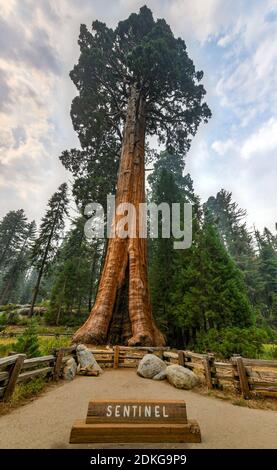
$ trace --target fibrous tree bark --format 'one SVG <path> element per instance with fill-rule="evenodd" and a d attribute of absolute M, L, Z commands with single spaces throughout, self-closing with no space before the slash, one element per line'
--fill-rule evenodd
<path fill-rule="evenodd" d="M 135 83 L 130 89 L 130 96 L 128 101 L 126 121 L 124 130 L 116 197 L 116 207 L 123 203 L 132 203 L 136 212 L 135 228 L 137 236 L 122 238 L 116 235 L 109 240 L 107 252 L 95 303 L 87 321 L 75 334 L 74 341 L 82 341 L 88 343 L 104 343 L 108 337 L 112 340 L 127 341 L 129 345 L 164 345 L 164 337 L 158 329 L 152 317 L 147 275 L 147 239 L 139 237 L 139 204 L 145 202 L 145 167 L 144 154 L 146 121 L 145 116 L 145 96 Z M 114 338 L 114 331 L 120 322 L 121 326 L 120 330 Z M 114 227 L 122 216 L 116 215 L 114 222 Z M 118 318 L 117 322 L 111 322 L 114 316 Z"/>

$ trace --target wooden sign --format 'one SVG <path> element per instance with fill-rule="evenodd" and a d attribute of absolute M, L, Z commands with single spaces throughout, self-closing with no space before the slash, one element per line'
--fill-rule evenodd
<path fill-rule="evenodd" d="M 70 443 L 138 443 L 142 442 L 153 443 L 160 443 L 187 442 L 196 443 L 201 442 L 201 435 L 199 426 L 196 421 L 187 419 L 186 408 L 186 404 L 184 400 L 165 400 L 161 401 L 147 400 L 143 401 L 133 400 L 94 400 L 89 403 L 87 416 L 86 420 L 79 420 L 75 422 L 72 428 L 70 438 Z"/>
<path fill-rule="evenodd" d="M 108 422 L 111 423 L 149 423 L 183 423 L 187 423 L 186 404 L 184 400 L 166 401 L 158 401 L 150 400 L 146 401 L 132 400 L 128 401 L 124 400 L 103 400 L 99 401 L 92 401 L 89 403 L 86 423 Z"/>

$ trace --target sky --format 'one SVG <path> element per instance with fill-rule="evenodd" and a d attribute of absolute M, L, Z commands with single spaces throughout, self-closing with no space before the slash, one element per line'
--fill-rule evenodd
<path fill-rule="evenodd" d="M 277 133 L 277 0 L 50 0 L 0 0 L 0 218 L 8 211 L 23 208 L 29 218 L 39 222 L 50 196 L 62 182 L 71 180 L 70 174 L 64 169 L 58 158 L 63 150 L 80 146 L 70 120 L 70 105 L 76 91 L 69 77 L 69 72 L 78 59 L 79 51 L 77 42 L 80 24 L 85 23 L 89 28 L 93 20 L 98 19 L 112 27 L 145 4 L 152 10 L 155 18 L 165 18 L 176 36 L 181 36 L 186 42 L 189 54 L 198 70 L 204 70 L 203 83 L 207 91 L 206 99 L 214 115 L 207 125 L 201 126 L 186 158 L 186 168 L 193 178 L 195 190 L 203 202 L 222 188 L 232 192 L 234 200 L 247 211 L 247 225 L 261 229 L 266 226 L 274 231 L 277 220 L 276 203 Z"/>

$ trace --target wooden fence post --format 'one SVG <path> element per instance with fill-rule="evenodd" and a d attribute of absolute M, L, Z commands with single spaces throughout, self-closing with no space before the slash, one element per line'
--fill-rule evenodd
<path fill-rule="evenodd" d="M 189 352 L 185 351 L 183 351 L 184 363 L 184 367 L 189 368 L 191 370 L 192 370 L 192 366 L 190 365 L 191 359 L 191 355 L 190 357 Z"/>
<path fill-rule="evenodd" d="M 248 379 L 242 357 L 236 357 L 235 359 L 239 378 L 240 388 L 243 398 L 247 399 L 250 398 L 251 392 L 250 392 Z"/>
<path fill-rule="evenodd" d="M 205 355 L 202 360 L 206 382 L 207 387 L 208 389 L 212 389 L 213 388 L 212 375 L 211 370 L 210 357 L 207 355 Z"/>
<path fill-rule="evenodd" d="M 58 381 L 59 379 L 62 367 L 62 362 L 64 354 L 64 353 L 63 349 L 59 349 L 61 350 L 55 351 L 55 361 L 53 375 L 53 379 L 54 381 Z"/>
<path fill-rule="evenodd" d="M 181 350 L 179 350 L 178 353 L 178 363 L 179 365 L 184 367 L 185 363 L 184 352 Z"/>
<path fill-rule="evenodd" d="M 119 353 L 120 349 L 118 345 L 117 345 L 113 347 L 114 351 L 114 360 L 113 365 L 114 369 L 117 369 L 119 366 Z"/>
<path fill-rule="evenodd" d="M 11 367 L 9 376 L 9 380 L 4 393 L 3 400 L 3 401 L 7 401 L 12 395 L 14 391 L 18 377 L 22 368 L 23 363 L 26 356 L 25 354 L 19 354 L 13 366 Z"/>
<path fill-rule="evenodd" d="M 236 358 L 238 357 L 234 356 L 230 358 L 230 360 L 232 367 L 233 376 L 234 382 L 234 386 L 237 393 L 241 393 L 241 389 L 240 384 L 238 372 L 236 360 Z"/>
<path fill-rule="evenodd" d="M 213 386 L 213 388 L 219 389 L 223 389 L 223 387 L 221 383 L 220 385 L 220 380 L 218 379 L 217 370 L 215 364 L 215 359 L 214 355 L 209 354 L 209 359 L 211 374 Z"/>

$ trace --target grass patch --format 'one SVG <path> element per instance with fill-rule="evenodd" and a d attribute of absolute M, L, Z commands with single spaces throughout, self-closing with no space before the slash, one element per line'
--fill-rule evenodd
<path fill-rule="evenodd" d="M 43 378 L 37 378 L 28 382 L 16 385 L 15 390 L 10 400 L 10 402 L 12 406 L 16 405 L 23 400 L 25 400 L 33 397 L 37 395 L 46 387 L 47 383 Z"/>
<path fill-rule="evenodd" d="M 202 386 L 197 387 L 193 391 L 200 394 L 204 396 L 208 396 L 212 398 L 228 401 L 235 406 L 247 407 L 253 409 L 257 409 L 270 410 L 277 411 L 277 401 L 275 397 L 267 397 L 259 395 L 253 395 L 250 399 L 246 400 L 244 399 L 236 393 L 233 387 L 228 385 L 224 386 L 222 390 L 213 389 L 209 391 L 203 383 Z"/>
<path fill-rule="evenodd" d="M 53 349 L 57 349 L 65 347 L 69 347 L 71 344 L 71 337 L 39 337 L 39 344 L 40 352 L 42 356 L 52 354 L 53 350 Z"/>
<path fill-rule="evenodd" d="M 69 347 L 71 344 L 71 340 L 72 340 L 70 336 L 66 337 L 44 337 L 38 335 L 39 349 L 41 356 L 48 355 L 52 354 L 53 349 L 57 349 L 65 347 Z M 16 338 L 0 338 L 0 357 L 4 357 L 8 355 L 11 351 L 15 351 Z"/>
<path fill-rule="evenodd" d="M 15 344 L 15 340 L 12 338 L 1 338 L 0 341 L 0 357 L 4 357 L 8 355 L 9 352 L 14 350 Z"/>
<path fill-rule="evenodd" d="M 261 359 L 272 360 L 277 360 L 277 345 L 275 344 L 263 344 L 263 347 L 262 352 L 260 356 Z"/>
<path fill-rule="evenodd" d="M 14 392 L 10 399 L 6 402 L 0 402 L 0 416 L 8 413 L 19 406 L 23 405 L 27 403 L 32 399 L 38 397 L 46 388 L 50 386 L 49 382 L 42 378 L 36 378 L 24 383 L 16 385 Z"/>
<path fill-rule="evenodd" d="M 241 398 L 240 399 L 236 399 L 232 401 L 232 404 L 236 406 L 247 407 L 248 407 L 248 405 L 246 401 L 247 400 L 245 400 Z"/>
<path fill-rule="evenodd" d="M 38 334 L 45 334 L 49 333 L 58 335 L 61 334 L 71 334 L 73 335 L 76 330 L 76 327 L 60 326 L 52 326 L 41 324 L 39 319 L 36 320 L 38 321 L 37 328 Z M 21 333 L 26 327 L 29 322 L 30 324 L 30 319 L 27 319 L 26 325 L 6 325 L 2 331 L 8 334 L 13 333 Z"/>

